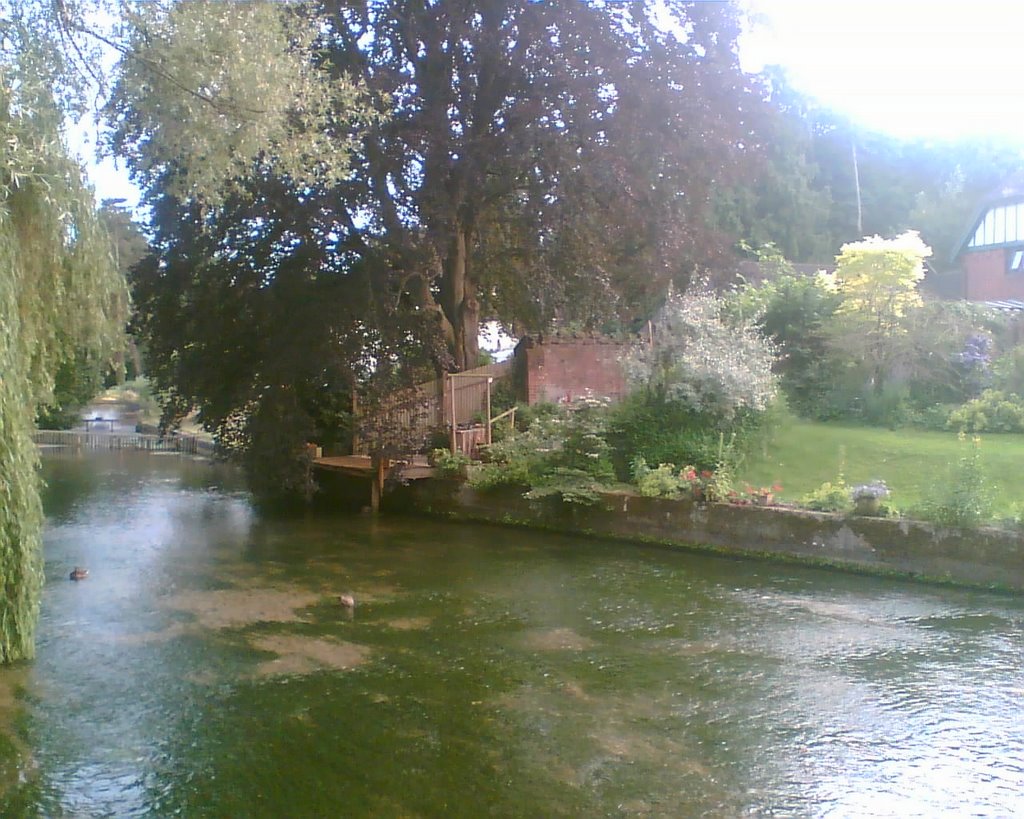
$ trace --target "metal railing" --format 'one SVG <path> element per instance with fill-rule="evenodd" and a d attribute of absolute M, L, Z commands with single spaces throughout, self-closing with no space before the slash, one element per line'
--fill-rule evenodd
<path fill-rule="evenodd" d="M 178 433 L 164 436 L 132 432 L 100 432 L 88 430 L 38 430 L 33 433 L 33 440 L 39 447 L 72 450 L 137 450 L 153 452 L 174 452 L 187 455 L 213 455 L 214 443 L 196 436 Z"/>

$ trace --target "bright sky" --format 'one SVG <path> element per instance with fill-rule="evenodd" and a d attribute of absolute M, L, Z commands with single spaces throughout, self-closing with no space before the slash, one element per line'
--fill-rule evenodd
<path fill-rule="evenodd" d="M 768 63 L 786 66 L 796 87 L 869 127 L 901 137 L 933 137 L 942 139 L 976 135 L 1014 135 L 1024 142 L 1024 75 L 1021 68 L 1024 4 L 1015 0 L 838 0 L 743 0 L 759 22 L 740 44 L 745 70 L 756 71 Z M 133 205 L 138 194 L 111 160 L 94 167 L 91 148 L 79 149 L 90 170 L 99 197 L 124 197 Z"/>
<path fill-rule="evenodd" d="M 1021 71 L 1021 38 L 1024 31 L 1024 3 L 1014 0 L 808 0 L 745 0 L 746 5 L 764 20 L 740 45 L 745 70 L 755 71 L 767 64 L 785 65 L 795 87 L 866 126 L 902 137 L 956 138 L 962 136 L 1015 135 L 1024 143 L 1024 83 Z"/>

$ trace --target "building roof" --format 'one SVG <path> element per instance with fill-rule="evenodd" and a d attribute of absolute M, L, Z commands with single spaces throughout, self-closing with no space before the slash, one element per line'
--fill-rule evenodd
<path fill-rule="evenodd" d="M 973 213 L 959 242 L 955 245 L 950 261 L 955 262 L 966 248 L 988 210 L 995 206 L 1016 201 L 1024 202 L 1024 171 L 1019 171 L 1006 178 L 988 192 L 979 202 Z"/>
<path fill-rule="evenodd" d="M 1024 312 L 1024 300 L 1016 299 L 1006 299 L 1004 300 L 999 300 L 979 302 L 984 306 L 1005 312 L 1012 313 Z"/>

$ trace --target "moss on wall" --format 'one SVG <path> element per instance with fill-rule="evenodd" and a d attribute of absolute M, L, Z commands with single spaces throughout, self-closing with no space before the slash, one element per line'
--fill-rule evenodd
<path fill-rule="evenodd" d="M 603 493 L 597 506 L 584 507 L 565 504 L 550 498 L 540 503 L 527 501 L 517 492 L 480 493 L 456 481 L 432 480 L 414 482 L 389 497 L 388 510 L 440 516 L 455 520 L 468 520 L 589 534 L 599 537 L 658 543 L 727 554 L 813 564 L 881 575 L 895 575 L 949 583 L 1024 592 L 1024 538 L 1015 533 L 992 529 L 964 531 L 946 530 L 921 522 L 861 517 L 849 517 L 787 509 L 696 503 L 643 497 L 624 493 Z"/>

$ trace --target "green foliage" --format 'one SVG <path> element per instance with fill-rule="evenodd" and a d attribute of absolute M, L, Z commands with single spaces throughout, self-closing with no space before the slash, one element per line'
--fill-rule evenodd
<path fill-rule="evenodd" d="M 954 303 L 931 300 L 915 305 L 911 299 L 888 333 L 880 333 L 872 358 L 863 356 L 866 338 L 854 338 L 853 325 L 872 321 L 867 313 L 852 317 L 857 299 L 845 300 L 840 288 L 823 276 L 803 277 L 790 274 L 782 262 L 779 276 L 756 287 L 742 287 L 731 295 L 728 308 L 733 314 L 760 315 L 760 330 L 771 338 L 781 352 L 775 368 L 788 403 L 801 417 L 825 419 L 848 419 L 876 425 L 895 426 L 917 422 L 919 414 L 936 403 L 960 403 L 977 392 L 981 370 L 964 364 L 965 341 L 978 336 L 988 338 L 995 329 L 988 312 Z M 840 344 L 847 333 L 851 338 Z"/>
<path fill-rule="evenodd" d="M 1024 395 L 1024 345 L 1017 345 L 1006 351 L 995 360 L 992 367 L 993 375 L 993 387 L 1004 392 Z"/>
<path fill-rule="evenodd" d="M 827 326 L 841 303 L 841 297 L 818 276 L 797 276 L 783 268 L 781 274 L 756 287 L 741 288 L 732 296 L 730 309 L 752 316 L 760 316 L 757 320 L 760 331 L 774 343 L 779 355 L 774 367 L 780 378 L 780 386 L 793 410 L 804 416 L 817 416 L 829 386 L 838 376 L 840 363 L 829 348 Z"/>
<path fill-rule="evenodd" d="M 916 233 L 910 232 L 891 240 L 874 237 L 843 245 L 837 261 L 836 273 L 829 279 L 843 299 L 829 328 L 833 348 L 874 392 L 880 392 L 893 374 L 897 365 L 909 355 L 907 316 L 922 303 L 917 287 L 924 274 L 924 260 L 931 252 Z"/>
<path fill-rule="evenodd" d="M 332 64 L 355 72 L 402 114 L 369 130 L 366 150 L 343 190 L 355 222 L 346 249 L 361 254 L 376 278 L 388 280 L 435 318 L 461 369 L 477 361 L 477 325 L 482 314 L 540 331 L 555 317 L 595 327 L 610 319 L 644 314 L 674 276 L 684 285 L 693 266 L 708 264 L 725 241 L 710 223 L 710 192 L 725 181 L 740 180 L 755 154 L 739 147 L 748 126 L 749 81 L 738 65 L 735 43 L 741 29 L 733 4 L 527 3 L 476 4 L 444 0 L 419 5 L 413 14 L 403 0 L 371 4 L 339 4 L 329 37 Z M 622 196 L 625 189 L 643 191 L 643 196 Z"/>
<path fill-rule="evenodd" d="M 558 497 L 565 503 L 584 505 L 593 505 L 599 501 L 598 493 L 603 487 L 588 471 L 572 468 L 556 467 L 545 474 L 542 482 L 525 493 L 524 497 L 534 501 L 548 497 Z"/>
<path fill-rule="evenodd" d="M 741 411 L 731 418 L 696 412 L 677 402 L 668 401 L 641 391 L 631 395 L 612 408 L 608 422 L 607 440 L 610 446 L 610 457 L 617 479 L 628 482 L 632 477 L 632 461 L 639 456 L 647 463 L 691 464 L 699 471 L 715 470 L 719 466 L 723 439 L 730 443 L 728 453 L 738 461 L 753 447 L 763 443 L 764 437 L 779 420 L 773 408 L 760 412 Z"/>
<path fill-rule="evenodd" d="M 434 448 L 430 454 L 429 461 L 442 477 L 457 477 L 463 475 L 471 462 L 470 458 L 461 452 L 453 452 L 444 448 Z"/>
<path fill-rule="evenodd" d="M 486 490 L 504 486 L 528 487 L 531 498 L 560 494 L 566 502 L 589 503 L 596 499 L 596 488 L 613 477 L 606 435 L 607 406 L 603 402 L 592 399 L 580 399 L 572 404 L 558 407 L 553 405 L 534 414 L 528 429 L 488 447 L 485 456 L 487 462 L 470 467 L 468 484 L 474 488 Z"/>
<path fill-rule="evenodd" d="M 836 513 L 848 513 L 854 506 L 853 489 L 845 480 L 844 473 L 846 458 L 846 446 L 840 446 L 839 453 L 839 467 L 837 476 L 834 480 L 826 481 L 801 499 L 800 504 L 811 510 Z"/>
<path fill-rule="evenodd" d="M 36 419 L 37 426 L 42 429 L 69 429 L 77 424 L 80 419 L 79 412 L 86 403 L 100 392 L 101 384 L 101 362 L 81 349 L 60 364 L 55 374 L 52 399 L 40 407 Z"/>
<path fill-rule="evenodd" d="M 645 459 L 641 455 L 633 458 L 632 467 L 632 476 L 640 494 L 645 497 L 652 497 L 673 498 L 678 497 L 684 488 L 689 488 L 689 484 L 681 478 L 677 469 L 672 463 L 663 463 L 655 468 L 649 467 Z"/>
<path fill-rule="evenodd" d="M 991 487 L 984 473 L 981 456 L 981 440 L 976 437 L 969 439 L 962 432 L 960 438 L 961 456 L 955 465 L 951 465 L 945 480 L 934 484 L 922 503 L 910 513 L 913 517 L 934 522 L 943 526 L 962 528 L 970 528 L 978 526 L 991 518 L 994 510 Z"/>
<path fill-rule="evenodd" d="M 18 27 L 17 20 L 1 19 L 5 48 L 0 51 L 0 144 L 4 145 L 0 179 L 0 481 L 5 495 L 0 507 L 0 663 L 31 656 L 43 576 L 40 532 L 42 521 L 36 469 L 38 456 L 30 435 L 39 406 L 53 402 L 55 377 L 62 364 L 85 350 L 96 360 L 104 360 L 119 346 L 127 309 L 126 287 L 111 258 L 109 238 L 97 219 L 92 192 L 83 184 L 79 164 L 66 154 L 60 134 L 62 115 L 54 99 L 50 78 L 40 71 L 45 43 Z"/>
<path fill-rule="evenodd" d="M 975 433 L 986 432 L 1024 432 L 1024 400 L 1018 395 L 997 390 L 991 389 L 982 392 L 981 396 L 950 412 L 948 416 L 947 427 L 956 430 Z"/>
<path fill-rule="evenodd" d="M 848 513 L 853 507 L 853 501 L 851 497 L 851 490 L 841 475 L 833 481 L 826 481 L 813 491 L 801 498 L 801 505 L 813 511 Z"/>
<path fill-rule="evenodd" d="M 491 397 L 491 409 L 492 417 L 500 414 L 508 410 L 517 405 L 517 401 L 513 379 L 509 377 L 496 379 L 492 386 Z M 517 416 L 521 413 L 517 409 Z"/>
<path fill-rule="evenodd" d="M 907 416 L 907 422 L 911 426 L 926 430 L 939 431 L 947 430 L 949 426 L 949 418 L 951 413 L 958 409 L 958 405 L 950 404 L 935 404 L 916 411 L 911 410 Z"/>
<path fill-rule="evenodd" d="M 327 22 L 289 5 L 259 0 L 242 3 L 193 0 L 172 5 L 144 4 L 129 19 L 131 33 L 108 114 L 115 127 L 112 143 L 120 154 L 128 158 L 136 178 L 148 185 L 162 179 L 167 191 L 184 200 L 196 198 L 216 206 L 232 195 L 251 195 L 251 188 L 245 182 L 255 170 L 270 168 L 305 188 L 327 186 L 345 181 L 359 137 L 345 126 L 374 115 L 347 74 L 334 72 L 318 58 L 321 33 Z"/>

